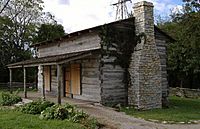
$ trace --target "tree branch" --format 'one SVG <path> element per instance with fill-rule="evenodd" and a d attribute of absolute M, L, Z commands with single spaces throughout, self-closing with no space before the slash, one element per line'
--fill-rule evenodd
<path fill-rule="evenodd" d="M 0 11 L 0 15 L 2 13 L 7 6 L 9 4 L 10 0 L 6 0 L 8 1 L 6 3 Z"/>

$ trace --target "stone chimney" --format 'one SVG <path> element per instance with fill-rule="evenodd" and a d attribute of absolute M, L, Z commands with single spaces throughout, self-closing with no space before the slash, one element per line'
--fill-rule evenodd
<path fill-rule="evenodd" d="M 161 108 L 162 106 L 162 101 L 161 103 L 162 97 L 161 75 L 161 70 L 160 59 L 157 50 L 155 41 L 154 28 L 153 6 L 153 4 L 149 2 L 144 1 L 134 4 L 133 10 L 134 8 L 134 11 L 136 35 L 140 37 L 142 39 L 141 42 L 138 42 L 132 54 L 129 70 L 131 80 L 130 85 L 128 91 L 128 103 L 138 109 L 144 110 L 156 108 Z"/>

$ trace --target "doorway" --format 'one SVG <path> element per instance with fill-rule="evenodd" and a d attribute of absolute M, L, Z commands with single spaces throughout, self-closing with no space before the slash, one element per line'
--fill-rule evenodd
<path fill-rule="evenodd" d="M 64 81 L 65 83 L 65 96 L 69 97 L 73 95 L 80 95 L 81 93 L 81 85 L 80 87 L 81 81 L 81 77 L 80 72 L 81 74 L 80 68 L 80 64 L 72 64 L 68 65 L 65 69 Z"/>
<path fill-rule="evenodd" d="M 44 83 L 45 87 L 45 90 L 49 92 L 51 91 L 51 66 L 45 66 L 44 69 L 44 81 L 45 85 Z"/>

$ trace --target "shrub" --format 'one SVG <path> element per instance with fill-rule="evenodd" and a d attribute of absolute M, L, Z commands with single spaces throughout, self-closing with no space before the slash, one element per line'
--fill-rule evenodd
<path fill-rule="evenodd" d="M 99 124 L 97 120 L 94 118 L 89 118 L 83 121 L 81 121 L 81 125 L 82 124 L 88 129 L 95 129 L 103 127 L 103 125 Z"/>
<path fill-rule="evenodd" d="M 58 119 L 62 120 L 67 119 L 73 122 L 77 122 L 77 123 L 89 117 L 88 116 L 86 113 L 78 111 L 79 110 L 76 110 L 74 106 L 67 104 L 63 105 L 55 105 L 51 107 L 49 107 L 45 110 L 42 112 L 41 113 L 40 118 L 43 119 Z"/>
<path fill-rule="evenodd" d="M 21 106 L 19 110 L 24 113 L 31 114 L 39 114 L 44 110 L 49 107 L 53 106 L 55 104 L 53 103 L 48 101 L 38 100 L 36 101 L 34 101 L 30 103 L 26 104 L 22 106 Z"/>
<path fill-rule="evenodd" d="M 1 99 L 2 99 L 0 103 L 1 105 L 6 106 L 10 106 L 19 102 L 22 101 L 22 98 L 18 96 L 17 97 L 17 92 L 12 94 L 11 93 L 3 92 L 1 94 Z"/>

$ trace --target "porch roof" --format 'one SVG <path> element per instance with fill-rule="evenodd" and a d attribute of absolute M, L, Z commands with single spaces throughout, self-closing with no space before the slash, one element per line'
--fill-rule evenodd
<path fill-rule="evenodd" d="M 46 57 L 36 58 L 32 59 L 19 62 L 7 65 L 8 68 L 12 68 L 29 67 L 33 67 L 41 65 L 50 65 L 63 64 L 68 62 L 71 61 L 83 58 L 91 55 L 95 52 L 98 52 L 96 51 L 100 49 L 95 49 L 97 50 L 91 50 L 79 52 L 75 52 L 61 55 L 50 56 Z"/>

